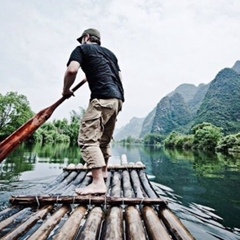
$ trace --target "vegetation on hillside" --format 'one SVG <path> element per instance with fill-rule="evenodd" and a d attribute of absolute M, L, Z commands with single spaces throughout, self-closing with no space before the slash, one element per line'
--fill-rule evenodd
<path fill-rule="evenodd" d="M 34 114 L 31 109 L 28 101 L 26 97 L 26 96 L 19 94 L 16 92 L 9 92 L 5 95 L 0 94 L 0 140 L 4 139 L 5 138 L 29 120 L 33 115 Z"/>
<path fill-rule="evenodd" d="M 29 103 L 26 96 L 18 94 L 17 92 L 10 92 L 5 95 L 0 94 L 0 140 L 4 139 L 15 131 L 24 124 L 30 119 L 34 116 L 34 114 L 30 107 Z M 80 120 L 84 114 L 84 109 L 80 107 L 79 112 L 73 111 L 70 112 L 70 120 L 65 119 L 61 120 L 57 120 L 49 121 L 44 124 L 28 139 L 35 142 L 46 143 L 58 143 L 63 142 L 72 144 L 76 143 L 79 131 L 80 125 Z"/>

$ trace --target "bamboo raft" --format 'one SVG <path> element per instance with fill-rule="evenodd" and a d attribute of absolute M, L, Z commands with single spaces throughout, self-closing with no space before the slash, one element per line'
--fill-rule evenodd
<path fill-rule="evenodd" d="M 8 240 L 13 239 L 20 239 L 39 240 L 48 239 L 61 240 L 79 239 L 83 240 L 98 239 L 109 239 L 119 240 L 124 239 L 135 240 L 153 239 L 151 240 L 172 239 L 177 239 L 192 240 L 194 238 L 188 230 L 168 207 L 166 202 L 161 199 L 155 191 L 150 182 L 145 172 L 145 167 L 142 163 L 134 164 L 128 164 L 126 160 L 122 159 L 121 165 L 109 166 L 109 173 L 106 183 L 108 189 L 106 194 L 95 196 L 91 195 L 83 196 L 76 195 L 75 189 L 79 187 L 84 187 L 91 183 L 91 177 L 87 175 L 88 169 L 81 165 L 70 165 L 62 170 L 64 171 L 51 183 L 45 187 L 43 194 L 34 196 L 29 196 L 23 195 L 17 196 L 13 196 L 9 199 L 10 207 L 0 212 L 0 239 Z"/>

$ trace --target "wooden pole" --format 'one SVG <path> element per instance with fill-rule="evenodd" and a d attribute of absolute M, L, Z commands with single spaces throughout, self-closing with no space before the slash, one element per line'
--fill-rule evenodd
<path fill-rule="evenodd" d="M 106 204 L 114 206 L 123 204 L 134 205 L 142 204 L 143 205 L 155 205 L 166 206 L 166 204 L 162 199 L 158 198 L 150 199 L 152 198 L 133 198 L 111 197 L 107 197 L 104 195 L 100 196 L 96 196 L 88 195 L 86 196 L 37 196 L 39 197 L 33 196 L 16 196 L 11 197 L 9 201 L 13 204 L 28 205 L 35 204 L 39 203 L 40 205 L 45 204 L 63 203 L 68 204 L 73 204 L 71 203 L 80 204 L 89 204 L 89 201 L 91 201 L 91 204 L 101 205 L 102 204 Z"/>
<path fill-rule="evenodd" d="M 14 132 L 4 140 L 0 143 L 0 162 L 2 161 L 15 149 L 23 142 L 29 138 L 41 125 L 47 121 L 50 117 L 54 111 L 60 104 L 66 100 L 66 98 L 62 97 L 52 105 L 49 107 L 40 111 L 40 112 Z M 83 79 L 80 83 L 75 86 L 72 90 L 74 92 L 86 82 L 86 79 Z"/>
<path fill-rule="evenodd" d="M 126 229 L 127 239 L 130 240 L 145 240 L 146 238 L 140 215 L 138 211 L 135 207 L 132 206 L 128 206 L 125 213 L 126 217 L 125 216 L 126 224 Z"/>
<path fill-rule="evenodd" d="M 149 239 L 154 240 L 170 240 L 172 239 L 166 230 L 166 228 L 160 220 L 156 213 L 155 212 L 151 207 L 147 206 L 145 206 L 142 211 L 142 214 L 146 228 L 146 229 L 148 233 Z"/>
<path fill-rule="evenodd" d="M 122 240 L 124 235 L 123 230 L 123 213 L 122 208 L 118 207 L 112 207 L 110 210 L 109 215 L 108 215 L 104 224 L 102 236 L 103 236 L 102 239 L 107 240 Z"/>
<path fill-rule="evenodd" d="M 69 207 L 69 206 L 64 205 L 56 212 L 53 215 L 47 219 L 47 221 L 42 224 L 40 228 L 29 237 L 28 240 L 43 240 L 47 239 L 49 235 L 54 228 L 60 221 L 63 216 L 70 210 Z"/>
<path fill-rule="evenodd" d="M 65 223 L 58 233 L 53 239 L 56 240 L 73 240 L 77 234 L 79 230 L 81 224 L 81 220 L 82 220 L 88 208 L 80 206 L 76 208 L 69 218 Z"/>
<path fill-rule="evenodd" d="M 19 219 L 26 214 L 31 212 L 31 208 L 27 207 L 29 208 L 24 208 L 24 209 L 20 211 L 6 219 L 1 222 L 0 223 L 0 231 L 1 231 L 6 227 L 18 219 Z"/>
<path fill-rule="evenodd" d="M 120 196 L 121 192 L 121 174 L 117 171 L 113 173 L 112 185 L 111 196 L 116 197 L 120 197 L 121 195 Z"/>
<path fill-rule="evenodd" d="M 123 186 L 123 191 L 124 197 L 128 198 L 132 198 L 133 196 L 132 187 L 131 185 L 129 172 L 126 170 L 125 169 L 122 173 L 122 178 L 123 178 L 122 182 Z"/>
<path fill-rule="evenodd" d="M 159 213 L 164 223 L 167 227 L 173 236 L 178 240 L 195 240 L 195 239 L 187 229 L 177 217 L 176 215 L 172 213 L 170 209 L 166 208 L 161 209 L 161 207 Z"/>
<path fill-rule="evenodd" d="M 24 222 L 19 226 L 2 238 L 0 239 L 3 240 L 13 240 L 17 239 L 30 229 L 35 223 L 41 219 L 45 218 L 45 217 L 53 208 L 54 207 L 50 205 L 48 206 L 47 206 L 42 209 L 41 209 L 32 215 L 28 220 Z"/>
<path fill-rule="evenodd" d="M 139 171 L 139 176 L 141 180 L 142 184 L 144 187 L 145 192 L 148 194 L 148 197 L 153 198 L 159 197 L 157 195 L 151 186 L 149 182 L 149 180 L 146 175 L 144 171 L 142 170 Z"/>
<path fill-rule="evenodd" d="M 113 166 L 109 165 L 108 168 L 110 170 L 120 170 L 137 169 L 145 169 L 147 168 L 143 165 L 135 164 L 127 164 L 123 165 L 118 165 L 120 166 L 116 165 Z M 74 170 L 81 171 L 89 171 L 89 169 L 87 167 L 83 166 L 76 166 L 74 167 L 66 167 L 62 169 L 65 171 L 76 171 Z"/>
<path fill-rule="evenodd" d="M 141 183 L 138 175 L 136 170 L 132 170 L 130 174 L 131 175 L 131 179 L 133 184 L 133 188 L 135 193 L 135 197 L 138 198 L 144 198 L 144 195 L 141 188 Z"/>
<path fill-rule="evenodd" d="M 102 222 L 103 216 L 103 212 L 101 208 L 99 207 L 94 207 L 89 214 L 81 232 L 80 233 L 79 237 L 76 239 L 87 240 L 93 240 L 98 239 Z"/>

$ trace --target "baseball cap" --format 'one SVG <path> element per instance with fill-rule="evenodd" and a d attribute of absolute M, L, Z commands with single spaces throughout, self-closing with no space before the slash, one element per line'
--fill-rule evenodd
<path fill-rule="evenodd" d="M 81 44 L 82 38 L 88 34 L 92 36 L 94 36 L 100 39 L 101 37 L 100 36 L 100 32 L 97 30 L 93 28 L 88 28 L 90 29 L 86 29 L 78 39 L 77 37 L 77 42 L 78 40 Z"/>

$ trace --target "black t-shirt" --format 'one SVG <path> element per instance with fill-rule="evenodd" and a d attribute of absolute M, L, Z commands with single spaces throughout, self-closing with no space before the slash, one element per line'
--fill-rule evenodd
<path fill-rule="evenodd" d="M 124 102 L 124 94 L 122 84 L 119 77 L 118 78 L 118 73 L 120 70 L 116 56 L 108 49 L 96 44 L 84 44 L 75 48 L 71 54 L 68 62 L 67 67 L 71 61 L 77 61 L 80 65 L 85 74 L 88 81 L 91 92 L 91 99 L 98 98 L 103 99 L 116 98 L 120 99 Z"/>

